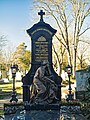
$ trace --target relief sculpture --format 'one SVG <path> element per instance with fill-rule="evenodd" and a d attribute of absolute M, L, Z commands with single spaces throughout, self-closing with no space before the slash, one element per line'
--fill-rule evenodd
<path fill-rule="evenodd" d="M 31 97 L 30 99 L 32 103 L 54 103 L 59 100 L 56 98 L 57 89 L 58 89 L 56 84 L 55 83 L 51 78 L 52 78 L 51 73 L 49 67 L 49 63 L 45 61 L 43 61 L 40 67 L 37 69 L 33 79 L 33 84 L 31 86 L 31 91 L 30 89 L 31 93 Z"/>

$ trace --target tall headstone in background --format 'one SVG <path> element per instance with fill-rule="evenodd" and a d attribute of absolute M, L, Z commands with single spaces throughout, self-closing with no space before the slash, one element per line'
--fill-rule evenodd
<path fill-rule="evenodd" d="M 29 89 L 31 84 L 32 84 L 33 78 L 34 75 L 37 69 L 37 68 L 41 66 L 42 61 L 46 61 L 45 60 L 49 62 L 49 66 L 53 77 L 52 79 L 54 80 L 57 85 L 58 83 L 59 88 L 58 93 L 58 98 L 61 99 L 61 79 L 62 81 L 61 77 L 58 76 L 54 70 L 52 64 L 52 38 L 56 32 L 56 30 L 54 29 L 48 24 L 43 21 L 43 15 L 45 15 L 45 14 L 42 10 L 37 14 L 40 15 L 40 21 L 36 24 L 34 24 L 31 28 L 27 30 L 27 32 L 29 35 L 30 37 L 31 35 L 31 41 L 32 51 L 31 49 L 32 54 L 31 59 L 32 57 L 31 62 L 31 68 L 29 72 L 27 73 L 25 77 L 24 76 L 22 80 L 23 82 L 23 101 L 29 101 L 30 99 L 30 93 Z"/>
<path fill-rule="evenodd" d="M 89 86 L 90 82 L 89 84 L 90 76 L 90 70 L 88 68 L 84 70 L 77 70 L 76 73 L 76 98 L 82 100 L 88 100 L 88 96 L 89 98 L 88 94 L 89 94 L 88 88 L 90 85 Z"/>

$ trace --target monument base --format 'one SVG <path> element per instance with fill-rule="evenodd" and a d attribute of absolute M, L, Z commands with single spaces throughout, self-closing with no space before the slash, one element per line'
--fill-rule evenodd
<path fill-rule="evenodd" d="M 60 105 L 60 103 L 46 104 L 33 104 L 27 103 L 29 104 L 24 103 L 20 102 L 22 103 L 5 103 L 4 106 L 4 115 L 7 115 L 14 114 L 18 111 L 26 110 L 27 111 L 38 110 L 36 111 L 41 110 L 60 110 L 61 103 Z"/>

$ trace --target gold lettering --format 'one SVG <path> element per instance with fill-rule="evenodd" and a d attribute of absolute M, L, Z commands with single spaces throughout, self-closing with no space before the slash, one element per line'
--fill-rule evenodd
<path fill-rule="evenodd" d="M 32 35 L 36 33 L 37 32 L 42 30 L 47 32 L 52 35 L 52 32 L 44 28 L 40 28 L 38 29 L 37 29 L 31 33 Z"/>
<path fill-rule="evenodd" d="M 42 36 L 40 37 L 39 37 L 37 41 L 35 43 L 35 61 L 39 61 L 37 62 L 44 60 L 48 60 L 48 43 L 44 37 Z"/>

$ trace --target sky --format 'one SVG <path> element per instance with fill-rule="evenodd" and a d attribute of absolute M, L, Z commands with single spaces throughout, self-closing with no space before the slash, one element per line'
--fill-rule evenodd
<path fill-rule="evenodd" d="M 8 42 L 7 43 L 7 44 L 9 47 L 10 50 L 10 47 L 15 48 L 24 41 L 27 47 L 27 49 L 31 50 L 31 40 L 29 36 L 26 31 L 26 30 L 30 28 L 36 23 L 39 21 L 38 11 L 34 9 L 35 10 L 32 10 L 33 6 L 33 0 L 0 0 L 0 35 L 5 35 Z M 44 17 L 45 19 L 46 17 L 45 22 L 49 23 L 53 28 L 53 22 L 49 21 L 49 17 L 48 20 L 46 16 Z M 90 29 L 87 33 L 88 36 L 90 36 Z M 7 50 L 7 47 L 3 48 L 5 49 L 6 48 Z"/>
<path fill-rule="evenodd" d="M 11 47 L 15 47 L 22 43 L 22 42 L 26 42 L 25 43 L 27 47 L 27 49 L 30 49 L 30 38 L 28 34 L 27 35 L 26 30 L 30 28 L 36 21 L 33 22 L 34 14 L 32 10 L 31 10 L 33 6 L 33 0 L 0 0 L 0 35 L 5 35 L 8 42 L 8 46 Z M 35 14 L 37 14 L 36 12 Z"/>

